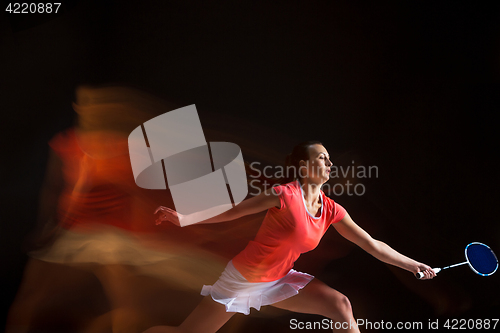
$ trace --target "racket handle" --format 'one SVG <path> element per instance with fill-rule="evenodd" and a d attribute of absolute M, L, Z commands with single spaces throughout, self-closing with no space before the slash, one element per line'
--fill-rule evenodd
<path fill-rule="evenodd" d="M 423 278 L 424 276 L 425 275 L 421 272 L 419 272 L 416 274 L 416 278 L 419 279 Z M 434 268 L 432 269 L 436 274 L 438 273 L 443 269 L 439 268 Z"/>

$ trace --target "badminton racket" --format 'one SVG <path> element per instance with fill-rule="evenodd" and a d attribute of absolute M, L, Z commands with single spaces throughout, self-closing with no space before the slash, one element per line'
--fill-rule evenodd
<path fill-rule="evenodd" d="M 467 245 L 465 249 L 465 255 L 466 261 L 461 263 L 456 264 L 440 268 L 433 268 L 433 270 L 436 274 L 443 270 L 463 265 L 468 264 L 471 269 L 477 274 L 483 276 L 487 276 L 491 275 L 497 271 L 498 267 L 498 261 L 496 256 L 492 250 L 487 245 L 478 242 L 474 242 Z M 421 272 L 416 274 L 417 279 L 420 279 L 425 275 Z"/>

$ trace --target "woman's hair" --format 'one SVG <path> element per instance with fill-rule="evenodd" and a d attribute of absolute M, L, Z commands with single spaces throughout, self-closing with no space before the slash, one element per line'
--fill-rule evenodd
<path fill-rule="evenodd" d="M 294 147 L 291 153 L 287 155 L 285 163 L 285 176 L 284 183 L 289 182 L 301 177 L 299 172 L 300 168 L 300 161 L 302 160 L 306 161 L 309 160 L 309 147 L 316 144 L 322 145 L 321 141 L 313 140 L 309 140 L 311 141 L 306 141 L 299 144 Z"/>

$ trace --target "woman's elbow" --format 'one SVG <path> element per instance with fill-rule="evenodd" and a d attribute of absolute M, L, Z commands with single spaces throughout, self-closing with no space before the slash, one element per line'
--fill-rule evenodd
<path fill-rule="evenodd" d="M 363 240 L 362 246 L 361 244 L 360 247 L 367 252 L 372 255 L 374 255 L 381 252 L 383 247 L 385 244 L 384 243 L 370 237 L 370 238 Z"/>

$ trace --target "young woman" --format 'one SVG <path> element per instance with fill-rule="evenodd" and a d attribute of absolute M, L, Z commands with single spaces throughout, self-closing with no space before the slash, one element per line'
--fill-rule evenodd
<path fill-rule="evenodd" d="M 316 141 L 309 141 L 296 146 L 289 158 L 289 164 L 298 170 L 298 177 L 295 181 L 275 187 L 241 203 L 231 210 L 199 223 L 213 223 L 231 220 L 250 214 L 268 210 L 254 241 L 250 242 L 247 247 L 229 262 L 218 281 L 212 286 L 203 286 L 202 295 L 208 295 L 179 327 L 156 326 L 148 329 L 146 333 L 173 332 L 215 332 L 227 322 L 235 312 L 248 314 L 250 306 L 259 309 L 263 305 L 269 305 L 296 312 L 316 314 L 322 315 L 336 322 L 347 332 L 359 332 L 354 320 L 350 303 L 347 297 L 310 275 L 292 270 L 293 265 L 301 253 L 314 249 L 331 224 L 344 237 L 383 262 L 396 266 L 414 273 L 423 272 L 425 279 L 431 279 L 436 275 L 429 266 L 402 255 L 384 243 L 374 239 L 354 222 L 345 209 L 326 196 L 321 190 L 321 186 L 328 181 L 332 164 L 327 151 L 321 143 Z M 159 221 L 166 220 L 179 225 L 189 224 L 190 215 L 185 216 L 161 206 Z"/>

